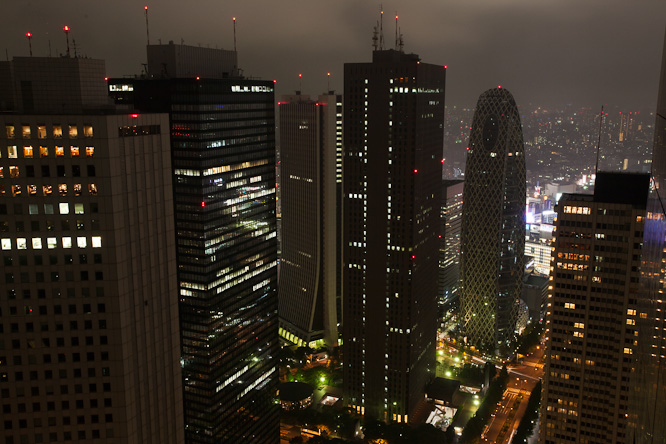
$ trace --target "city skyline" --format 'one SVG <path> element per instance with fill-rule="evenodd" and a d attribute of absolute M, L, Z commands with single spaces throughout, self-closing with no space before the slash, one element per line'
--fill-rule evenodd
<path fill-rule="evenodd" d="M 395 12 L 400 16 L 399 25 L 405 41 L 405 53 L 417 51 L 425 59 L 447 65 L 451 88 L 448 105 L 473 105 L 478 92 L 502 84 L 511 89 L 519 102 L 553 106 L 574 102 L 580 105 L 655 106 L 660 57 L 659 39 L 663 33 L 666 4 L 646 0 L 630 3 L 595 0 L 583 3 L 545 1 L 538 4 L 509 0 L 481 4 L 477 2 L 452 3 L 423 0 L 408 6 L 384 3 L 384 26 L 385 48 L 392 48 L 395 37 Z M 275 4 L 262 0 L 249 4 L 239 3 L 230 8 L 209 0 L 199 1 L 197 11 L 189 13 L 171 0 L 165 0 L 156 5 L 148 2 L 151 44 L 183 41 L 187 44 L 234 49 L 232 17 L 237 16 L 237 47 L 240 53 L 239 64 L 246 75 L 277 80 L 276 94 L 287 94 L 302 87 L 303 91 L 322 92 L 328 89 L 326 72 L 331 72 L 331 89 L 342 90 L 342 63 L 364 60 L 371 49 L 372 28 L 379 19 L 379 3 L 356 4 L 349 1 L 337 2 L 333 5 L 284 3 Z M 67 52 L 62 27 L 69 24 L 72 53 L 75 40 L 78 54 L 108 60 L 109 77 L 137 74 L 146 60 L 142 49 L 147 39 L 143 5 L 125 0 L 108 4 L 92 4 L 76 0 L 64 7 L 44 3 L 38 8 L 9 3 L 2 8 L 6 16 L 15 17 L 1 32 L 8 57 L 29 55 L 26 33 L 31 31 L 33 53 L 37 56 L 48 56 L 50 39 L 51 55 Z M 126 31 L 120 34 L 115 31 L 119 22 L 124 23 Z M 297 21 L 299 26 L 288 26 Z"/>

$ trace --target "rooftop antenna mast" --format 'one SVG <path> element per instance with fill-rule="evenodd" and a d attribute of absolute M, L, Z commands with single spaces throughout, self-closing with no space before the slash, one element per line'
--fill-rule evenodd
<path fill-rule="evenodd" d="M 394 49 L 398 50 L 399 45 L 398 26 L 398 15 L 396 10 L 395 21 L 395 44 Z"/>
<path fill-rule="evenodd" d="M 70 56 L 69 37 L 70 27 L 66 25 L 65 25 L 63 29 L 64 32 L 66 36 L 67 46 L 67 57 L 71 57 Z"/>
<path fill-rule="evenodd" d="M 399 50 L 400 52 L 404 52 L 404 43 L 403 36 L 401 32 L 401 29 L 399 29 Z"/>
<path fill-rule="evenodd" d="M 150 45 L 149 30 L 148 8 L 147 4 L 145 7 L 144 5 L 145 17 L 146 27 L 147 45 Z"/>
<path fill-rule="evenodd" d="M 379 26 L 378 22 L 373 28 L 373 35 L 372 39 L 373 43 L 372 42 L 373 49 L 374 51 L 378 50 L 378 24 Z"/>
<path fill-rule="evenodd" d="M 602 104 L 600 115 L 600 120 L 598 138 L 597 151 L 596 155 L 595 176 L 595 184 L 596 182 L 596 177 L 598 170 L 599 160 L 600 144 L 601 136 L 602 124 L 604 116 L 604 107 Z"/>
<path fill-rule="evenodd" d="M 235 53 L 237 51 L 237 47 L 236 42 L 237 44 L 236 35 L 236 17 L 233 17 L 233 26 L 234 44 L 234 49 Z"/>
<path fill-rule="evenodd" d="M 380 4 L 380 28 L 379 45 L 379 49 L 382 50 L 384 49 L 384 45 L 383 26 L 383 13 L 384 13 L 382 4 L 381 6 Z"/>
<path fill-rule="evenodd" d="M 329 72 L 327 72 L 327 92 L 331 92 L 330 85 L 330 81 L 331 73 Z"/>
<path fill-rule="evenodd" d="M 28 32 L 27 34 L 26 32 L 26 36 L 28 40 L 29 44 L 29 49 L 30 57 L 34 56 L 33 55 L 31 43 L 32 33 Z"/>
<path fill-rule="evenodd" d="M 302 93 L 302 73 L 299 73 L 299 90 L 298 95 L 301 95 Z"/>

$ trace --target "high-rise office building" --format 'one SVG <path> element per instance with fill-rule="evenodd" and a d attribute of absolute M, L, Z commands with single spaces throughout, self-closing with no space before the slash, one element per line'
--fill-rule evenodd
<path fill-rule="evenodd" d="M 417 55 L 393 50 L 375 50 L 372 63 L 345 63 L 344 96 L 344 151 L 343 172 L 344 196 L 343 237 L 344 381 L 345 403 L 360 413 L 387 421 L 407 422 L 424 396 L 425 385 L 434 377 L 434 363 L 436 343 L 440 214 L 441 208 L 445 67 L 422 63 Z"/>
<path fill-rule="evenodd" d="M 507 356 L 511 354 L 522 283 L 524 265 L 526 177 L 524 149 L 520 117 L 514 98 L 506 89 L 500 87 L 484 92 L 478 100 L 472 124 L 465 174 L 464 201 L 461 234 L 462 246 L 460 296 L 461 313 L 468 342 L 486 352 Z"/>
<path fill-rule="evenodd" d="M 168 114 L 118 114 L 109 104 L 104 77 L 104 61 L 90 59 L 33 57 L 6 62 L 12 79 L 3 100 L 5 111 L 0 118 L 0 238 L 3 272 L 0 282 L 0 401 L 3 413 L 0 433 L 5 443 L 184 443 L 184 435 L 174 227 Z"/>
<path fill-rule="evenodd" d="M 314 348 L 324 345 L 333 346 L 338 343 L 338 307 L 340 298 L 339 264 L 341 217 L 339 197 L 341 192 L 341 141 L 342 107 L 342 96 L 333 94 L 322 95 L 313 100 L 307 95 L 283 96 L 278 104 L 280 132 L 282 220 L 282 231 L 279 279 L 279 301 L 280 335 L 293 343 Z"/>
<path fill-rule="evenodd" d="M 191 443 L 277 443 L 279 439 L 278 407 L 274 402 L 277 386 L 278 327 L 277 310 L 277 252 L 275 198 L 275 138 L 273 82 L 234 77 L 232 72 L 222 78 L 205 77 L 173 78 L 168 73 L 183 71 L 175 66 L 166 73 L 158 73 L 146 79 L 115 79 L 109 83 L 110 94 L 138 111 L 163 111 L 170 115 L 180 318 L 184 391 L 186 440 Z M 180 45 L 181 63 L 200 64 L 202 72 L 213 64 L 214 60 L 181 56 L 184 51 L 200 54 L 196 48 Z M 216 52 L 206 52 L 206 57 L 216 59 Z M 197 65 L 186 68 L 188 72 L 198 72 Z M 218 59 L 228 60 L 226 52 L 221 52 Z"/>
<path fill-rule="evenodd" d="M 442 226 L 440 244 L 439 270 L 440 288 L 440 301 L 442 305 L 446 306 L 457 300 L 458 293 L 460 258 L 460 240 L 464 182 L 460 180 L 444 180 L 442 188 L 442 195 L 443 201 L 441 217 Z"/>
<path fill-rule="evenodd" d="M 565 194 L 559 199 L 546 318 L 546 359 L 540 421 L 540 444 L 580 443 L 593 444 L 624 443 L 627 437 L 627 416 L 629 412 L 630 379 L 637 336 L 636 325 L 643 231 L 650 176 L 645 174 L 597 173 L 594 195 Z"/>
<path fill-rule="evenodd" d="M 641 290 L 639 301 L 637 323 L 639 336 L 637 349 L 635 353 L 635 370 L 632 376 L 633 387 L 630 417 L 631 427 L 627 443 L 653 444 L 666 442 L 666 423 L 663 419 L 663 413 L 666 409 L 666 316 L 666 300 L 663 296 L 665 275 L 664 266 L 664 249 L 666 245 L 666 215 L 663 210 L 666 206 L 666 144 L 666 35 L 664 42 L 655 127 L 652 163 L 652 178 L 653 188 L 650 193 L 643 240 Z"/>

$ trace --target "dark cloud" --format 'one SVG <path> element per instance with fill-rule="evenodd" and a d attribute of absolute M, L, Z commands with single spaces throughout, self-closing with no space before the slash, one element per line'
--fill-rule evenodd
<path fill-rule="evenodd" d="M 448 65 L 447 103 L 463 105 L 473 104 L 483 90 L 501 84 L 511 90 L 519 102 L 550 106 L 571 103 L 594 106 L 603 103 L 628 107 L 655 106 L 666 13 L 666 2 L 659 0 L 417 0 L 408 2 L 385 3 L 384 32 L 387 46 L 392 46 L 394 39 L 394 14 L 397 9 L 407 51 L 419 53 L 426 62 Z M 326 90 L 326 72 L 332 72 L 331 87 L 341 90 L 343 62 L 370 61 L 372 27 L 378 19 L 379 3 L 350 0 L 248 0 L 244 1 L 198 0 L 187 2 L 176 0 L 148 1 L 151 40 L 173 41 L 229 48 L 233 46 L 232 17 L 237 15 L 239 60 L 247 75 L 278 80 L 278 93 L 287 93 L 298 88 L 298 72 L 303 73 L 302 87 L 305 92 L 318 93 Z M 50 1 L 31 0 L 18 2 L 6 1 L 0 8 L 3 17 L 11 17 L 0 31 L 8 56 L 28 55 L 25 32 L 33 32 L 33 48 L 36 55 L 48 55 L 50 39 L 52 54 L 65 53 L 65 39 L 61 29 L 64 24 L 71 26 L 78 53 L 106 60 L 109 74 L 115 76 L 139 73 L 145 57 L 145 24 L 142 3 L 132 0 L 97 1 L 85 0 Z"/>

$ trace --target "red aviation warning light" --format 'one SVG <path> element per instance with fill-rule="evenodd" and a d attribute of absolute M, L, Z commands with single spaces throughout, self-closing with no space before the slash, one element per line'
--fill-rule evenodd
<path fill-rule="evenodd" d="M 418 173 L 418 169 L 414 169 L 414 173 Z"/>
<path fill-rule="evenodd" d="M 26 37 L 30 38 L 32 37 L 32 33 L 28 32 L 27 34 L 26 32 Z"/>
<path fill-rule="evenodd" d="M 203 200 L 201 203 L 201 207 L 205 207 L 205 203 Z"/>
<path fill-rule="evenodd" d="M 236 17 L 234 17 L 231 19 L 235 22 L 236 21 Z"/>
<path fill-rule="evenodd" d="M 66 25 L 65 25 L 63 29 L 66 33 L 70 31 L 70 27 Z"/>
<path fill-rule="evenodd" d="M 148 11 L 146 10 L 148 10 L 148 6 L 144 6 L 144 10 Z"/>

